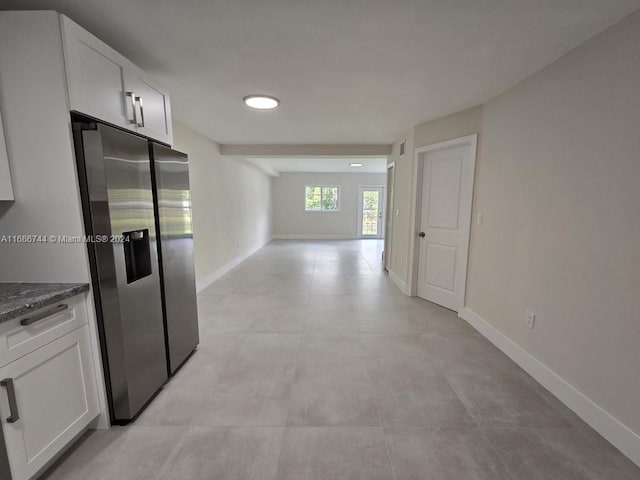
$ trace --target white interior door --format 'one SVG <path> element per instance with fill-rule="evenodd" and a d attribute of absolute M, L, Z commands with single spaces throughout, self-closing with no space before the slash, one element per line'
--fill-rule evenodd
<path fill-rule="evenodd" d="M 418 158 L 423 160 L 421 211 L 419 230 L 419 266 L 417 292 L 420 297 L 456 311 L 463 306 L 466 274 L 475 162 L 475 135 L 472 141 L 466 141 L 423 153 Z"/>
<path fill-rule="evenodd" d="M 382 238 L 383 226 L 383 209 L 384 187 L 364 187 L 360 187 L 358 224 L 359 236 L 363 238 Z"/>

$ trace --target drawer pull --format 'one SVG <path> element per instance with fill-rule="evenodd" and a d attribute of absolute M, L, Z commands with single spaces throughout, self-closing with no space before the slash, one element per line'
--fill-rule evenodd
<path fill-rule="evenodd" d="M 26 326 L 30 325 L 43 319 L 49 316 L 63 311 L 69 308 L 67 304 L 60 304 L 50 309 L 45 310 L 33 316 L 22 319 L 20 322 L 21 325 Z"/>
<path fill-rule="evenodd" d="M 9 404 L 10 416 L 6 418 L 6 423 L 14 423 L 19 420 L 19 416 L 16 397 L 15 392 L 14 383 L 12 378 L 6 378 L 0 381 L 0 386 L 5 387 L 7 391 L 8 400 Z"/>

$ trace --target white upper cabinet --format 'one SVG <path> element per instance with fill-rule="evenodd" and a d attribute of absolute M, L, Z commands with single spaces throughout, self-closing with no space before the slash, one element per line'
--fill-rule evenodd
<path fill-rule="evenodd" d="M 127 91 L 127 99 L 131 104 L 134 114 L 134 119 L 138 133 L 156 139 L 165 143 L 172 144 L 172 127 L 170 101 L 168 92 L 153 81 L 147 74 L 134 66 L 125 70 L 125 83 Z"/>
<path fill-rule="evenodd" d="M 129 122 L 125 108 L 124 83 L 124 70 L 128 62 L 125 58 L 66 17 L 61 15 L 65 61 L 69 94 L 70 107 L 72 111 L 80 112 L 115 125 L 135 131 L 135 125 Z"/>
<path fill-rule="evenodd" d="M 168 144 L 173 143 L 169 94 L 161 87 L 138 67 L 100 40 L 66 17 L 61 15 L 61 20 L 70 109 Z"/>
<path fill-rule="evenodd" d="M 14 197 L 11 179 L 8 156 L 5 140 L 2 118 L 2 114 L 0 111 L 0 201 L 14 200 Z"/>

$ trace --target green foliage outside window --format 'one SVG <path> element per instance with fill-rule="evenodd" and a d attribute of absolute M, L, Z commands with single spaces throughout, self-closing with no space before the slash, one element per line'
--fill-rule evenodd
<path fill-rule="evenodd" d="M 332 186 L 305 186 L 305 211 L 338 211 L 339 200 L 338 187 Z"/>

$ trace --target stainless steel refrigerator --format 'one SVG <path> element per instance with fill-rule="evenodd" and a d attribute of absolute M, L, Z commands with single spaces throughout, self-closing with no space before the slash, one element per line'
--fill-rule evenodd
<path fill-rule="evenodd" d="M 199 342 L 195 277 L 193 257 L 193 239 L 188 156 L 157 143 L 149 143 L 153 167 L 154 199 L 159 242 L 159 250 L 161 269 L 161 279 L 164 305 L 169 373 L 173 374 L 189 356 Z"/>
<path fill-rule="evenodd" d="M 91 239 L 87 242 L 110 412 L 112 423 L 126 423 L 134 419 L 167 380 L 169 376 L 197 346 L 198 340 L 192 250 L 191 215 L 186 156 L 150 142 L 145 138 L 87 119 L 75 117 L 73 123 L 75 148 L 86 233 Z M 156 155 L 155 170 L 152 155 Z M 155 181 L 164 187 L 156 188 Z"/>

